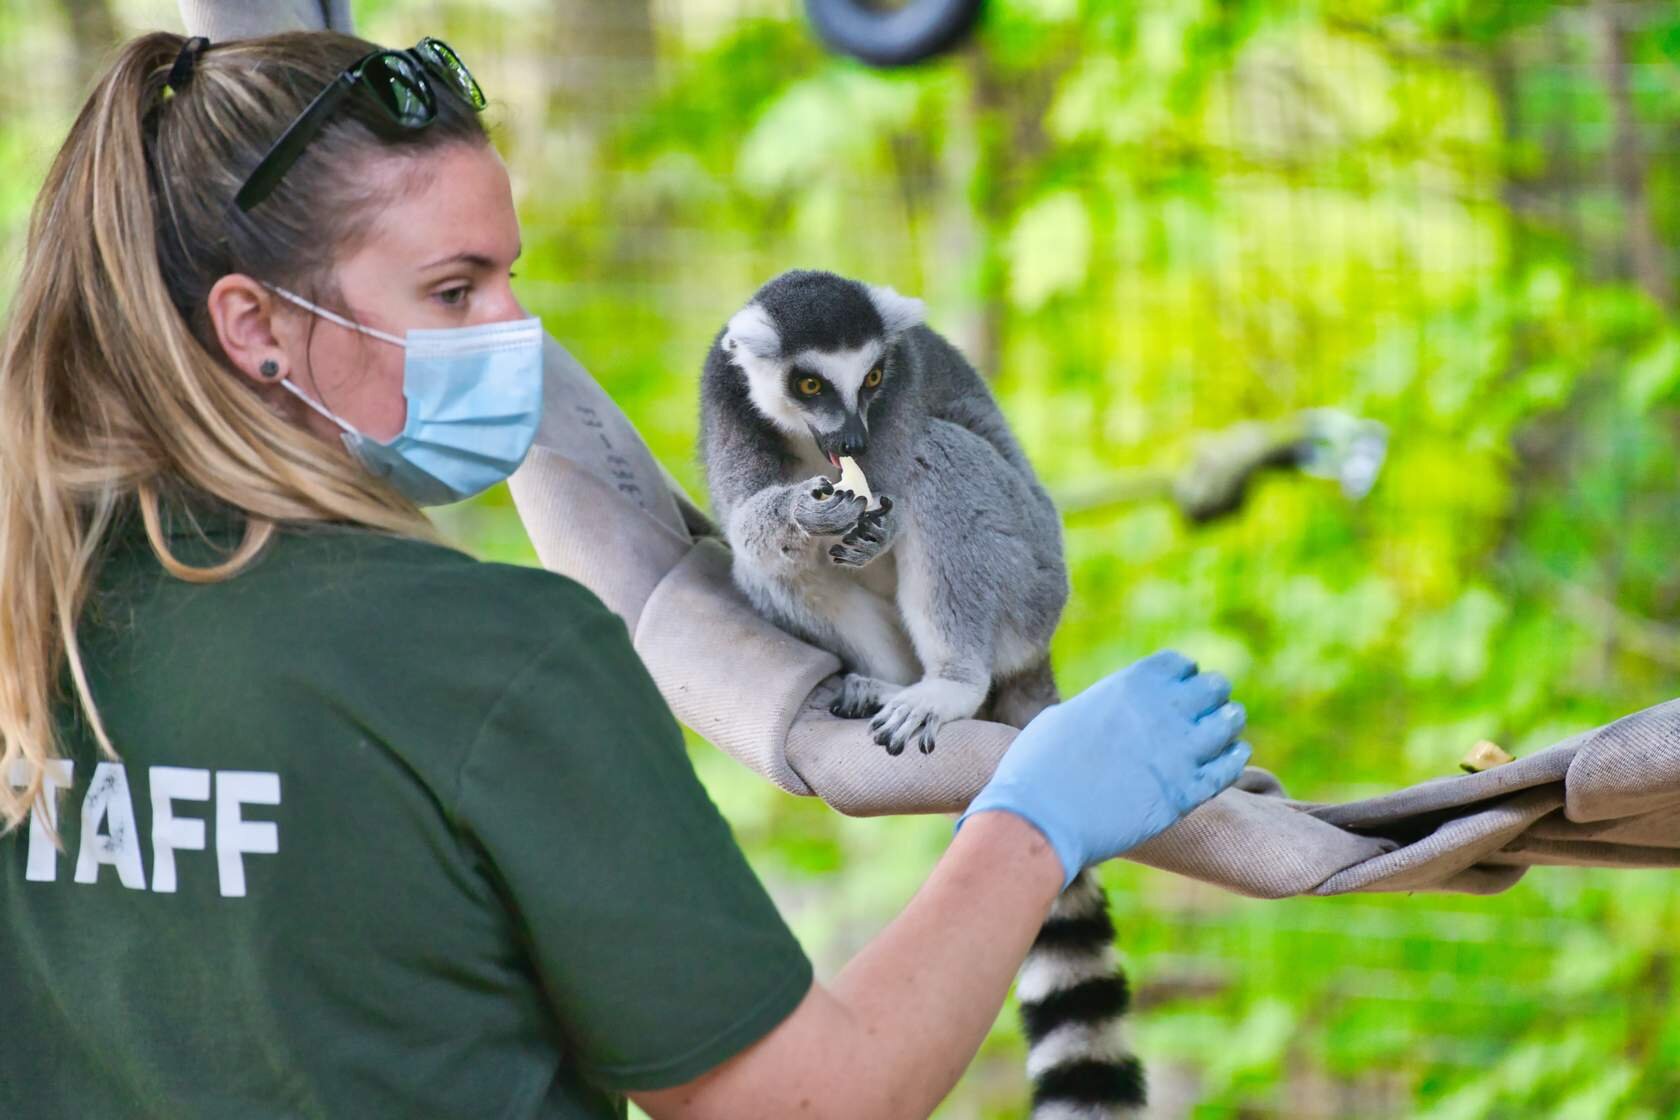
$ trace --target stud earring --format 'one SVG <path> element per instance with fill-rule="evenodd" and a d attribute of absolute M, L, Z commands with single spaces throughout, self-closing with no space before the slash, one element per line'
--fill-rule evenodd
<path fill-rule="evenodd" d="M 261 361 L 259 368 L 260 373 L 266 380 L 274 380 L 279 376 L 280 372 L 278 363 L 272 359 Z"/>

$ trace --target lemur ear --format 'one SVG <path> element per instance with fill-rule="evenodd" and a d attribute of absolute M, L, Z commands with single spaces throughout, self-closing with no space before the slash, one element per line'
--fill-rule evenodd
<path fill-rule="evenodd" d="M 763 307 L 756 303 L 751 303 L 735 314 L 728 322 L 722 342 L 725 351 L 733 353 L 740 349 L 762 360 L 771 360 L 780 356 L 781 344 L 778 330 Z"/>
<path fill-rule="evenodd" d="M 924 322 L 925 305 L 922 300 L 901 295 L 889 286 L 867 285 L 867 292 L 883 322 L 886 334 L 892 336 Z"/>

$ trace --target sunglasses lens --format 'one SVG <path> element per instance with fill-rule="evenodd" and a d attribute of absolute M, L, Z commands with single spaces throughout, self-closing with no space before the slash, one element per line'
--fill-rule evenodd
<path fill-rule="evenodd" d="M 370 90 L 397 122 L 405 127 L 414 128 L 428 124 L 435 115 L 435 103 L 430 89 L 419 70 L 410 60 L 393 51 L 368 60 L 364 67 L 363 80 Z"/>
<path fill-rule="evenodd" d="M 477 109 L 485 109 L 487 101 L 479 85 L 454 50 L 441 40 L 429 37 L 422 40 L 417 49 L 425 57 L 443 74 L 447 75 L 454 83 L 461 95 Z"/>

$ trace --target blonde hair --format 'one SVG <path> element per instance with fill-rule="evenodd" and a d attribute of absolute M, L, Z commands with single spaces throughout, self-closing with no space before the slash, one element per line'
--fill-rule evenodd
<path fill-rule="evenodd" d="M 331 299 L 331 260 L 351 250 L 370 229 L 379 205 L 365 172 L 372 157 L 488 140 L 474 112 L 440 89 L 437 117 L 427 129 L 400 130 L 355 96 L 311 143 L 271 196 L 246 215 L 231 204 L 236 190 L 277 136 L 340 71 L 376 46 L 348 36 L 316 31 L 216 44 L 199 58 L 189 81 L 165 94 L 166 77 L 186 40 L 174 34 L 150 33 L 126 44 L 75 120 L 35 203 L 0 357 L 0 739 L 0 835 L 18 826 L 42 797 L 46 768 L 61 754 L 52 710 L 68 684 L 102 752 L 117 756 L 88 685 L 76 631 L 108 534 L 126 510 L 138 506 L 153 551 L 170 575 L 199 583 L 231 578 L 251 562 L 282 523 L 349 522 L 392 533 L 430 538 L 431 525 L 414 505 L 349 459 L 273 412 L 224 358 L 208 316 L 206 298 L 216 279 L 237 272 Z M 179 497 L 208 498 L 246 513 L 243 541 L 220 563 L 201 568 L 181 563 L 168 548 L 160 505 Z"/>

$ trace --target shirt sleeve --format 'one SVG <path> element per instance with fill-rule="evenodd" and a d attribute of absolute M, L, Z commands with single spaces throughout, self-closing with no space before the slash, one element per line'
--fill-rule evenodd
<path fill-rule="evenodd" d="M 811 988 L 812 967 L 738 847 L 687 758 L 680 729 L 632 647 L 623 620 L 594 602 L 505 686 L 463 764 L 459 790 L 461 818 L 487 855 L 526 934 L 541 981 L 585 1077 L 615 1091 L 663 1089 L 689 1081 L 750 1046 L 786 1017 Z"/>

